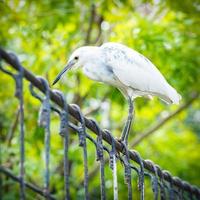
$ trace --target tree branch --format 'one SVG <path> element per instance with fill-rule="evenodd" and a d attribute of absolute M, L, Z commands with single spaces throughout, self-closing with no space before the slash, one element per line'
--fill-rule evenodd
<path fill-rule="evenodd" d="M 19 118 L 19 112 L 20 114 L 19 109 L 18 107 L 15 117 L 15 118 L 12 124 L 11 125 L 11 126 L 7 135 L 7 139 L 6 139 L 8 147 L 9 146 L 10 146 L 13 136 L 18 124 Z"/>
<path fill-rule="evenodd" d="M 91 14 L 89 22 L 89 26 L 87 32 L 85 40 L 85 45 L 89 44 L 93 43 L 91 44 L 96 44 L 99 40 L 101 36 L 102 31 L 101 28 L 101 23 L 102 23 L 104 18 L 103 17 L 102 15 L 98 15 L 96 11 L 96 8 L 94 4 L 92 4 L 91 7 Z M 93 39 L 95 40 L 91 41 L 91 34 L 93 30 L 93 25 L 95 25 L 96 23 L 98 30 L 97 36 Z"/>
<path fill-rule="evenodd" d="M 95 44 L 97 44 L 100 40 L 102 34 L 101 23 L 102 23 L 104 19 L 102 15 L 96 15 L 96 19 L 97 17 L 96 22 L 98 29 L 98 33 L 96 37 L 92 43 Z"/>
<path fill-rule="evenodd" d="M 95 6 L 93 3 L 91 6 L 91 16 L 90 17 L 88 30 L 86 36 L 85 43 L 88 44 L 90 43 L 91 36 L 92 28 L 94 22 L 95 14 L 96 16 Z"/>

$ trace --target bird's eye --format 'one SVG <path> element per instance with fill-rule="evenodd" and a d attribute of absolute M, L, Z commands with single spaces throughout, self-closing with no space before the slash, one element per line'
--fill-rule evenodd
<path fill-rule="evenodd" d="M 78 56 L 75 56 L 74 59 L 77 60 L 78 60 Z"/>

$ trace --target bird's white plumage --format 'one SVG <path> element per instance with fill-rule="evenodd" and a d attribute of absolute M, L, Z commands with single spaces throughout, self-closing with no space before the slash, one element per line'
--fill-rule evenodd
<path fill-rule="evenodd" d="M 181 97 L 172 86 L 170 86 L 158 69 L 145 57 L 139 53 L 121 44 L 117 43 L 105 43 L 99 47 L 89 46 L 81 47 L 74 51 L 70 57 L 67 65 L 60 74 L 59 74 L 54 82 L 54 84 L 58 81 L 64 72 L 73 66 L 74 67 L 83 67 L 83 73 L 91 79 L 109 84 L 114 86 L 121 90 L 124 95 L 129 97 L 133 99 L 139 96 L 157 96 L 163 100 L 168 103 L 173 103 L 178 104 Z"/>
<path fill-rule="evenodd" d="M 129 95 L 133 95 L 134 97 L 151 95 L 155 96 L 159 96 L 160 98 L 168 103 L 173 103 L 178 104 L 181 97 L 174 88 L 169 85 L 163 76 L 155 66 L 145 57 L 139 53 L 121 44 L 115 43 L 105 43 L 99 48 L 101 49 L 105 64 L 112 68 L 115 75 L 125 86 L 129 87 L 128 91 Z"/>
<path fill-rule="evenodd" d="M 163 76 L 159 71 L 147 58 L 135 51 L 121 44 L 115 43 L 106 43 L 99 47 L 86 46 L 79 48 L 72 53 L 66 66 L 57 76 L 53 83 L 54 84 L 58 81 L 65 72 L 73 67 L 82 67 L 85 75 L 91 79 L 109 84 L 114 86 L 121 90 L 121 91 L 127 98 L 129 105 L 129 114 L 121 137 L 121 141 L 127 144 L 128 136 L 130 129 L 134 111 L 133 102 L 134 98 L 141 96 L 157 96 L 163 100 L 168 103 L 173 103 L 178 104 L 181 97 L 172 86 L 169 85 Z"/>

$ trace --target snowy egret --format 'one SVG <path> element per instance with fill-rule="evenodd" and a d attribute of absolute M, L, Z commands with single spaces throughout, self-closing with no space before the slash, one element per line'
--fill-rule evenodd
<path fill-rule="evenodd" d="M 158 96 L 162 100 L 169 104 L 178 104 L 181 98 L 181 97 L 172 86 L 170 86 L 163 76 L 159 71 L 146 57 L 124 45 L 116 43 L 106 43 L 99 47 L 91 46 L 87 46 L 81 47 L 75 50 L 70 57 L 68 62 L 65 68 L 58 75 L 54 81 L 53 85 L 58 81 L 65 72 L 73 67 L 83 67 L 83 73 L 91 79 L 96 81 L 101 82 L 117 87 L 122 93 L 128 101 L 129 107 L 129 112 L 120 140 L 126 144 L 127 144 L 128 136 L 130 129 L 134 113 L 134 109 L 133 102 L 136 97 L 145 96 L 150 97 L 154 96 Z"/>

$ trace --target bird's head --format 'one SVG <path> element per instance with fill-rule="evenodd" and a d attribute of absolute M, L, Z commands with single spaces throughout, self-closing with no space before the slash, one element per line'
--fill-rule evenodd
<path fill-rule="evenodd" d="M 98 47 L 88 46 L 84 46 L 86 47 L 81 47 L 75 50 L 71 55 L 66 65 L 62 71 L 58 74 L 53 83 L 53 85 L 57 83 L 60 79 L 64 73 L 73 68 L 76 68 L 84 66 L 87 62 L 92 60 L 95 59 L 96 53 Z"/>

